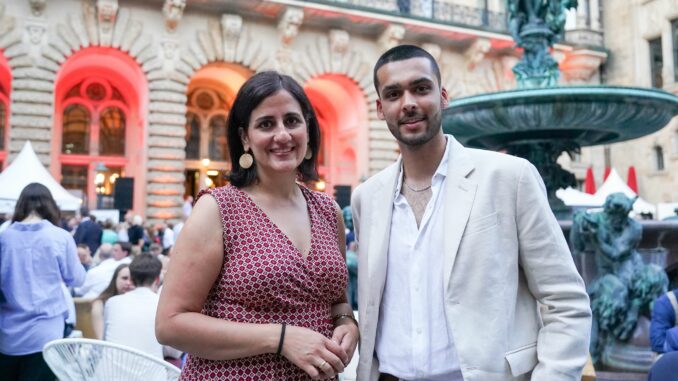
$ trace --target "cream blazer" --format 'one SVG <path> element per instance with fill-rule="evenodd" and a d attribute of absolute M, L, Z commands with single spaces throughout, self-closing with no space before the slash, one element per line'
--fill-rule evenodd
<path fill-rule="evenodd" d="M 466 148 L 448 135 L 453 141 L 450 151 L 444 205 L 445 252 L 444 267 L 444 301 L 448 331 L 456 347 L 463 376 L 466 381 L 484 381 L 537 380 L 552 381 L 579 380 L 587 358 L 591 325 L 591 312 L 584 284 L 576 269 L 562 232 L 549 207 L 543 182 L 534 166 L 524 159 L 494 152 Z M 395 190 L 401 168 L 401 158 L 395 163 L 357 187 L 352 196 L 353 219 L 359 248 L 359 268 L 360 358 L 357 372 L 359 381 L 377 381 L 379 363 L 374 350 L 381 299 L 385 283 L 390 225 Z"/>

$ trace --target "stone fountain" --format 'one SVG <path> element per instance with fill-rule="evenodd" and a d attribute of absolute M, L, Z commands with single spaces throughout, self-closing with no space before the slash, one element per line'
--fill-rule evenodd
<path fill-rule="evenodd" d="M 656 89 L 604 86 L 586 86 L 558 87 L 559 68 L 549 52 L 550 47 L 562 37 L 567 9 L 577 7 L 577 0 L 507 0 L 509 28 L 517 45 L 523 49 L 523 56 L 513 69 L 518 85 L 516 90 L 484 94 L 453 100 L 443 114 L 443 129 L 467 146 L 502 151 L 528 159 L 537 167 L 545 183 L 550 205 L 568 236 L 571 228 L 572 211 L 554 195 L 557 189 L 576 185 L 574 175 L 560 167 L 556 161 L 563 152 L 571 154 L 579 151 L 581 147 L 626 141 L 650 134 L 664 127 L 678 112 L 678 96 Z M 600 349 L 606 353 L 597 368 L 641 372 L 649 368 L 651 361 L 628 361 L 628 353 L 651 356 L 648 346 L 634 347 L 633 339 L 628 341 L 628 336 L 647 338 L 647 319 L 644 326 L 634 323 L 622 340 L 614 341 L 617 347 Z M 643 223 L 643 242 L 647 236 L 657 238 L 650 245 L 650 250 L 662 249 L 664 253 L 657 263 L 662 267 L 678 254 L 665 249 L 678 241 L 678 224 L 650 225 Z M 589 274 L 585 266 L 577 262 L 587 283 L 592 284 L 596 274 Z M 634 379 L 615 376 L 607 379 Z"/>
<path fill-rule="evenodd" d="M 536 166 L 544 180 L 552 209 L 559 219 L 571 218 L 571 211 L 554 195 L 557 189 L 576 185 L 574 175 L 562 168 L 556 161 L 563 152 L 572 154 L 579 151 L 581 147 L 614 143 L 641 137 L 662 129 L 678 112 L 678 96 L 657 89 L 604 86 L 579 86 L 557 87 L 559 72 L 558 65 L 549 52 L 550 47 L 563 36 L 566 10 L 577 5 L 577 0 L 507 0 L 509 28 L 517 45 L 523 49 L 523 57 L 513 68 L 519 89 L 455 99 L 444 112 L 442 128 L 467 146 L 502 151 L 525 158 Z"/>

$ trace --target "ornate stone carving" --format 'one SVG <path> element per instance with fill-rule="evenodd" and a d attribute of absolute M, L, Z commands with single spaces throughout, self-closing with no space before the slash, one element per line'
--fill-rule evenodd
<path fill-rule="evenodd" d="M 348 49 L 349 42 L 350 40 L 350 36 L 347 31 L 339 29 L 332 29 L 329 33 L 329 37 L 330 47 L 332 54 L 344 54 Z"/>
<path fill-rule="evenodd" d="M 36 17 L 40 17 L 43 13 L 46 6 L 47 0 L 29 0 L 29 2 L 32 14 Z"/>
<path fill-rule="evenodd" d="M 303 9 L 294 7 L 288 7 L 285 11 L 278 24 L 278 29 L 280 33 L 281 38 L 281 42 L 286 46 L 291 44 L 292 40 L 297 36 L 299 29 L 303 21 L 304 16 Z"/>
<path fill-rule="evenodd" d="M 165 0 L 162 10 L 163 15 L 165 19 L 165 27 L 167 31 L 171 33 L 175 31 L 179 21 L 181 20 L 186 4 L 186 0 Z"/>
<path fill-rule="evenodd" d="M 560 64 L 561 71 L 566 80 L 571 84 L 587 84 L 593 75 L 599 68 L 602 63 L 606 60 L 607 56 L 605 53 L 584 49 L 575 50 L 566 54 L 564 59 Z"/>
<path fill-rule="evenodd" d="M 440 45 L 432 43 L 424 43 L 423 45 L 422 43 L 422 48 L 428 52 L 440 65 L 441 62 L 442 54 L 442 50 L 440 46 Z"/>
<path fill-rule="evenodd" d="M 242 17 L 235 14 L 223 14 L 221 20 L 221 29 L 223 44 L 224 56 L 224 60 L 229 61 L 235 61 L 239 40 L 243 29 Z"/>
<path fill-rule="evenodd" d="M 405 34 L 405 30 L 404 26 L 397 24 L 390 24 L 382 33 L 378 40 L 379 44 L 384 51 L 396 46 L 403 40 Z"/>
<path fill-rule="evenodd" d="M 483 38 L 477 38 L 469 47 L 464 54 L 468 70 L 473 70 L 478 64 L 484 60 L 486 55 L 491 49 L 491 44 L 489 39 Z"/>
<path fill-rule="evenodd" d="M 39 45 L 42 41 L 46 30 L 46 26 L 44 22 L 43 22 L 36 19 L 32 20 L 26 20 L 26 27 L 28 34 L 30 42 L 35 45 Z"/>
<path fill-rule="evenodd" d="M 119 7 L 117 0 L 97 0 L 96 6 L 98 25 L 99 23 L 99 29 L 100 45 L 109 46 L 112 41 L 113 29 L 116 19 Z"/>

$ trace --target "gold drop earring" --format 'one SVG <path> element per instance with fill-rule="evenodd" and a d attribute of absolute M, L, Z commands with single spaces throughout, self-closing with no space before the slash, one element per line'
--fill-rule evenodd
<path fill-rule="evenodd" d="M 249 152 L 245 151 L 239 158 L 238 162 L 239 162 L 240 167 L 244 169 L 248 169 L 251 168 L 254 162 L 254 158 L 253 157 Z"/>

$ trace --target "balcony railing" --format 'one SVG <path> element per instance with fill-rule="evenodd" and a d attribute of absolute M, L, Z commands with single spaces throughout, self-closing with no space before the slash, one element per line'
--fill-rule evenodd
<path fill-rule="evenodd" d="M 387 14 L 396 16 L 429 21 L 456 26 L 477 28 L 502 33 L 508 33 L 505 13 L 496 12 L 483 8 L 478 8 L 461 5 L 442 0 L 305 0 L 309 2 L 327 4 L 383 14 Z"/>

